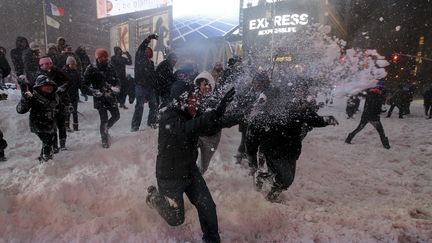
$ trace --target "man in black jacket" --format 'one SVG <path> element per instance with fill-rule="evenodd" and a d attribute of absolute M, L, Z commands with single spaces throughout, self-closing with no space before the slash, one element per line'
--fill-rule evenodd
<path fill-rule="evenodd" d="M 197 208 L 202 231 L 204 232 L 203 239 L 206 242 L 220 242 L 216 210 L 215 204 L 204 180 L 196 164 L 198 153 L 197 149 L 198 137 L 202 134 L 207 134 L 212 131 L 217 131 L 223 127 L 229 126 L 222 123 L 222 118 L 228 105 L 232 100 L 235 92 L 233 87 L 223 98 L 216 109 L 202 114 L 202 115 L 197 114 L 197 99 L 194 93 L 194 89 L 193 85 L 178 81 L 172 86 L 170 97 L 176 101 L 163 112 L 161 117 L 158 141 L 158 154 L 156 164 L 156 174 L 159 191 L 153 185 L 148 188 L 149 194 L 147 198 L 147 202 L 151 207 L 155 207 L 160 215 L 172 226 L 176 226 L 181 225 L 184 221 L 184 209 L 183 192 L 187 195 L 192 204 Z"/>
<path fill-rule="evenodd" d="M 259 112 L 254 112 L 247 127 L 246 144 L 246 149 L 251 173 L 254 177 L 256 187 L 260 191 L 264 178 L 272 177 L 272 188 L 265 198 L 273 203 L 279 200 L 279 195 L 292 184 L 295 176 L 296 163 L 301 153 L 302 145 L 302 141 L 305 136 L 305 131 L 304 126 L 308 126 L 310 131 L 312 127 L 324 127 L 328 125 L 337 125 L 338 123 L 333 116 L 320 116 L 316 113 L 316 109 L 306 98 L 306 91 L 297 86 L 290 94 L 275 91 L 267 94 L 266 100 L 258 108 Z M 268 169 L 268 173 L 258 172 L 259 158 L 265 161 Z M 292 99 L 286 96 L 294 97 Z"/>
<path fill-rule="evenodd" d="M 40 52 L 39 45 L 35 42 L 31 42 L 30 44 L 30 48 L 27 49 L 23 51 L 23 55 L 24 71 L 25 76 L 26 75 L 27 79 L 30 83 L 34 84 L 35 80 L 36 79 L 38 75 L 37 75 L 39 68 L 39 62 Z"/>
<path fill-rule="evenodd" d="M 5 148 L 6 150 L 7 144 L 6 140 L 3 137 L 3 133 L 0 129 L 0 162 L 3 162 L 7 160 L 5 156 L 4 150 Z M 7 94 L 0 93 L 0 101 L 2 100 L 6 100 L 7 98 Z M 2 89 L 0 85 L 0 90 Z"/>
<path fill-rule="evenodd" d="M 384 129 L 380 120 L 380 115 L 383 111 L 382 110 L 382 106 L 384 102 L 385 98 L 383 97 L 381 87 L 376 87 L 368 90 L 366 94 L 366 98 L 362 115 L 360 123 L 356 129 L 347 136 L 345 142 L 350 144 L 355 135 L 363 129 L 367 124 L 367 123 L 371 123 L 375 128 L 378 132 L 382 143 L 384 148 L 390 149 L 389 141 L 385 134 Z"/>
<path fill-rule="evenodd" d="M 5 48 L 0 46 L 0 84 L 2 80 L 3 79 L 10 75 L 11 70 L 10 66 L 6 58 L 6 50 Z"/>
<path fill-rule="evenodd" d="M 432 117 L 432 86 L 430 86 L 423 94 L 424 102 L 425 116 L 428 118 L 426 119 L 431 119 Z"/>
<path fill-rule="evenodd" d="M 82 82 L 82 78 L 81 74 L 78 70 L 76 60 L 71 56 L 67 58 L 66 65 L 61 71 L 65 74 L 69 81 L 67 90 L 72 108 L 67 115 L 65 124 L 67 131 L 71 132 L 79 130 L 78 115 L 78 110 L 77 112 L 78 107 L 79 97 L 79 89 L 81 89 Z M 71 130 L 70 125 L 70 116 L 71 112 L 73 117 L 73 130 Z"/>
<path fill-rule="evenodd" d="M 126 75 L 126 65 L 132 65 L 132 60 L 131 56 L 128 51 L 124 52 L 122 50 L 120 47 L 116 46 L 115 48 L 114 46 L 114 54 L 111 58 L 111 63 L 120 81 L 120 93 L 118 97 L 120 106 L 120 108 L 127 109 L 129 108 L 125 106 L 126 97 L 127 95 L 127 91 L 130 89 Z M 126 54 L 126 57 L 122 56 Z"/>
<path fill-rule="evenodd" d="M 171 52 L 164 61 L 161 62 L 156 69 L 157 78 L 157 82 L 158 83 L 153 86 L 161 100 L 161 107 L 166 106 L 170 101 L 170 92 L 172 84 L 175 82 L 176 78 L 173 72 L 174 66 L 176 65 L 177 61 L 177 57 L 175 53 Z"/>
<path fill-rule="evenodd" d="M 29 48 L 29 44 L 26 38 L 24 37 L 17 37 L 16 40 L 16 48 L 11 50 L 10 55 L 11 55 L 11 59 L 13 64 L 16 75 L 17 76 L 24 74 L 23 52 L 23 51 Z"/>
<path fill-rule="evenodd" d="M 153 34 L 145 39 L 139 46 L 135 56 L 135 94 L 136 102 L 135 109 L 132 120 L 131 125 L 131 131 L 133 132 L 138 131 L 141 124 L 142 117 L 144 109 L 144 104 L 147 100 L 149 103 L 149 110 L 148 125 L 151 125 L 156 122 L 157 102 L 151 98 L 154 92 L 152 87 L 155 82 L 156 76 L 154 65 L 153 61 L 151 59 L 153 55 L 153 51 L 148 45 L 152 39 L 157 39 L 157 35 Z M 151 116 L 154 116 L 154 121 L 151 121 Z"/>
<path fill-rule="evenodd" d="M 100 129 L 102 144 L 102 148 L 109 148 L 110 146 L 109 135 L 108 130 L 120 119 L 120 115 L 116 96 L 120 91 L 118 86 L 119 82 L 114 69 L 108 62 L 108 52 L 103 49 L 97 49 L 95 53 L 96 61 L 96 65 L 89 65 L 85 71 L 83 87 L 86 92 L 93 95 L 94 107 L 99 113 L 101 122 L 100 125 Z M 108 112 L 111 112 L 111 118 L 108 119 Z"/>

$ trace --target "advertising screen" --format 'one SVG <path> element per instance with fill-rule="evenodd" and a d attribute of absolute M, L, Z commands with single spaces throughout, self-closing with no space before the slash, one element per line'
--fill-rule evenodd
<path fill-rule="evenodd" d="M 166 7 L 172 5 L 173 0 L 97 0 L 97 18 L 103 18 L 113 16 L 140 11 Z"/>

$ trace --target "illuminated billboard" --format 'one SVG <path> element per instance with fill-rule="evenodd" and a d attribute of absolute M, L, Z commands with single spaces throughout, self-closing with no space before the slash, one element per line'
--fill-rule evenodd
<path fill-rule="evenodd" d="M 97 0 L 97 18 L 103 18 L 113 16 L 140 11 L 148 10 L 172 6 L 173 0 Z"/>
<path fill-rule="evenodd" d="M 173 25 L 172 36 L 173 44 L 180 44 L 185 42 L 194 41 L 215 37 L 224 36 L 238 26 L 239 22 L 239 18 L 240 0 L 174 0 L 173 11 Z"/>

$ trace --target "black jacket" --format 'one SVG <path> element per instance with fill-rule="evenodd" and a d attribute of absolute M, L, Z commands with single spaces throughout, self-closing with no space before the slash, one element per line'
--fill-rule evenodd
<path fill-rule="evenodd" d="M 124 53 L 126 54 L 127 58 L 123 57 L 122 55 L 118 56 L 115 55 L 111 57 L 111 63 L 113 67 L 116 72 L 117 76 L 120 79 L 118 80 L 125 81 L 126 79 L 126 65 L 132 65 L 132 59 L 129 53 L 128 52 Z"/>
<path fill-rule="evenodd" d="M 305 126 L 312 127 L 324 127 L 328 125 L 326 121 L 314 111 L 314 107 L 310 106 L 306 101 L 291 103 L 287 109 L 279 114 L 273 114 L 269 113 L 265 110 L 252 118 L 248 125 L 246 141 L 246 149 L 251 164 L 257 166 L 257 156 L 258 149 L 265 154 L 268 159 L 277 158 L 291 158 L 298 159 L 301 152 L 304 129 Z"/>
<path fill-rule="evenodd" d="M 29 47 L 23 48 L 20 47 L 20 43 L 23 41 L 27 41 L 26 38 L 22 37 L 17 37 L 16 42 L 16 48 L 11 50 L 10 54 L 11 56 L 12 63 L 14 67 L 15 72 L 17 76 L 24 74 L 24 68 L 23 55 L 23 51 L 27 49 Z"/>
<path fill-rule="evenodd" d="M 109 107 L 114 106 L 118 103 L 115 95 L 111 88 L 113 86 L 119 86 L 119 81 L 115 71 L 113 67 L 109 64 L 104 66 L 104 65 L 97 64 L 95 65 L 89 65 L 86 70 L 84 74 L 84 79 L 83 88 L 86 93 L 93 96 L 94 104 L 94 108 L 97 109 Z M 95 94 L 96 90 L 103 94 L 101 97 L 96 97 Z"/>
<path fill-rule="evenodd" d="M 204 135 L 215 133 L 224 127 L 228 127 L 233 124 L 223 123 L 222 119 L 218 118 L 214 111 L 206 112 L 193 118 L 186 112 L 174 107 L 171 107 L 162 113 L 160 121 L 160 126 L 158 140 L 158 152 L 156 164 L 156 177 L 160 179 L 180 179 L 189 177 L 193 168 L 196 164 L 198 153 L 198 137 Z"/>
<path fill-rule="evenodd" d="M 62 69 L 62 71 L 66 76 L 68 79 L 68 86 L 67 90 L 70 100 L 76 102 L 79 100 L 79 89 L 81 89 L 82 82 L 82 78 L 81 73 L 77 70 L 73 70 L 66 66 Z"/>
<path fill-rule="evenodd" d="M 145 39 L 140 45 L 135 55 L 135 83 L 141 85 L 143 85 L 145 88 L 150 89 L 155 88 L 154 86 L 157 82 L 157 80 L 154 63 L 153 61 L 145 56 L 145 51 L 148 46 L 149 42 Z"/>
<path fill-rule="evenodd" d="M 16 109 L 19 114 L 24 114 L 30 111 L 30 128 L 31 132 L 36 133 L 55 133 L 57 129 L 56 122 L 56 117 L 59 111 L 59 98 L 55 91 L 52 95 L 45 96 L 39 93 L 36 88 L 33 92 L 33 96 L 29 99 L 22 98 L 18 104 Z"/>
<path fill-rule="evenodd" d="M 0 55 L 0 78 L 5 78 L 10 74 L 11 70 L 10 66 L 5 56 L 1 54 Z"/>
<path fill-rule="evenodd" d="M 173 67 L 169 62 L 168 60 L 165 60 L 160 63 L 156 69 L 157 81 L 157 85 L 154 87 L 158 93 L 162 96 L 169 93 L 171 89 L 172 85 L 176 80 L 176 79 L 173 72 Z"/>
<path fill-rule="evenodd" d="M 62 111 L 65 107 L 70 105 L 70 100 L 68 92 L 69 84 L 69 80 L 67 76 L 59 69 L 55 67 L 51 67 L 53 68 L 48 72 L 42 71 L 44 70 L 39 70 L 36 76 L 37 77 L 40 75 L 45 75 L 57 85 L 57 93 L 60 99 L 60 106 L 59 106 Z"/>
<path fill-rule="evenodd" d="M 83 75 L 86 70 L 86 69 L 91 63 L 89 56 L 86 53 L 84 49 L 81 48 L 83 47 L 79 47 L 75 52 L 75 53 L 80 60 L 81 61 L 81 65 L 78 69 Z"/>
<path fill-rule="evenodd" d="M 361 119 L 371 121 L 376 121 L 380 120 L 380 115 L 383 111 L 382 110 L 382 105 L 384 104 L 385 100 L 384 96 L 382 95 L 382 91 L 376 88 L 368 91 L 367 90 L 366 97 L 364 107 Z"/>
<path fill-rule="evenodd" d="M 37 77 L 37 73 L 39 69 L 39 59 L 38 55 L 39 55 L 38 51 L 34 51 L 29 48 L 23 51 L 23 57 L 22 55 L 24 66 L 24 73 L 30 83 L 34 83 Z"/>

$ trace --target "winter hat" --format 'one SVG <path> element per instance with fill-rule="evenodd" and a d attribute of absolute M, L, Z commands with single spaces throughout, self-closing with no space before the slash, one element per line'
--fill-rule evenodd
<path fill-rule="evenodd" d="M 190 94 L 194 92 L 194 85 L 192 85 L 186 82 L 182 81 L 177 81 L 173 83 L 173 84 L 170 91 L 170 99 L 179 101 L 180 103 L 184 103 L 186 102 L 189 95 Z"/>
<path fill-rule="evenodd" d="M 54 49 L 52 48 L 57 49 L 56 44 L 52 43 L 49 43 L 48 46 L 48 50 L 52 49 Z"/>
<path fill-rule="evenodd" d="M 39 65 L 40 65 L 51 63 L 52 65 L 52 61 L 50 57 L 46 56 L 39 59 Z"/>
<path fill-rule="evenodd" d="M 58 37 L 57 39 L 57 43 L 61 42 L 59 41 L 62 40 L 66 42 L 65 38 L 63 37 Z"/>
<path fill-rule="evenodd" d="M 29 46 L 31 50 L 39 50 L 40 49 L 39 44 L 35 42 L 31 42 Z"/>
<path fill-rule="evenodd" d="M 108 53 L 105 49 L 101 48 L 97 48 L 99 49 L 96 49 L 95 54 L 95 58 L 97 59 L 103 57 L 104 57 L 108 58 L 109 54 Z"/>
<path fill-rule="evenodd" d="M 56 83 L 51 80 L 45 75 L 40 75 L 36 78 L 35 82 L 35 86 L 34 84 L 33 88 L 37 88 L 42 86 L 45 85 L 51 85 L 56 89 L 57 87 Z"/>
<path fill-rule="evenodd" d="M 202 81 L 202 79 L 206 79 L 211 85 L 212 89 L 216 88 L 215 87 L 215 81 L 213 77 L 209 72 L 205 71 L 203 71 L 195 78 L 194 82 L 198 87 Z"/>
<path fill-rule="evenodd" d="M 75 64 L 77 64 L 76 59 L 72 56 L 68 56 L 66 61 L 66 65 Z"/>

